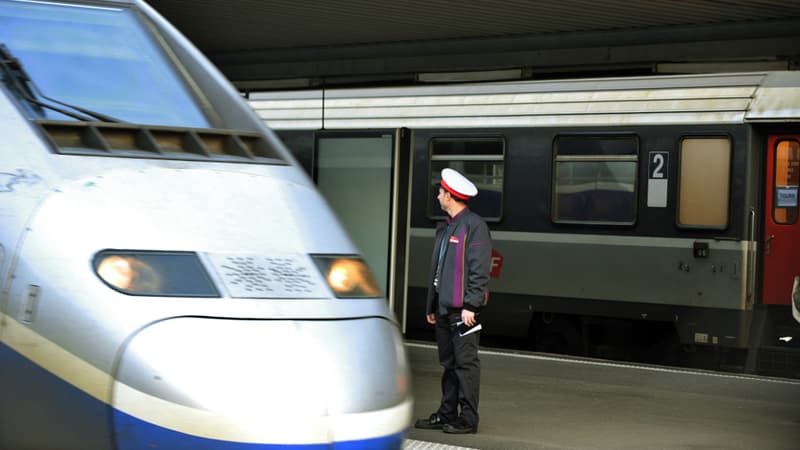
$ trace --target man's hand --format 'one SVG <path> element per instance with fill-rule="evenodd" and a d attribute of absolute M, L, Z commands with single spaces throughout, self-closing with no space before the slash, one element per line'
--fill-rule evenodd
<path fill-rule="evenodd" d="M 463 322 L 469 327 L 475 326 L 476 322 L 475 317 L 475 313 L 466 309 L 462 309 L 461 317 Z"/>
<path fill-rule="evenodd" d="M 426 320 L 429 324 L 434 325 L 436 324 L 436 318 L 434 313 L 431 313 L 426 315 Z"/>

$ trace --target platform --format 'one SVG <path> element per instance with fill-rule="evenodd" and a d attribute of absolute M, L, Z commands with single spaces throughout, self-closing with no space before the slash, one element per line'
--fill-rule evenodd
<path fill-rule="evenodd" d="M 482 349 L 480 353 L 482 368 L 480 407 L 481 422 L 476 435 L 449 435 L 440 431 L 410 429 L 405 449 L 451 449 L 458 447 L 488 450 L 541 449 L 800 449 L 800 380 L 772 378 L 714 372 L 550 356 L 543 354 Z M 441 372 L 434 344 L 409 341 L 406 345 L 412 370 L 416 417 L 426 417 L 439 406 Z"/>

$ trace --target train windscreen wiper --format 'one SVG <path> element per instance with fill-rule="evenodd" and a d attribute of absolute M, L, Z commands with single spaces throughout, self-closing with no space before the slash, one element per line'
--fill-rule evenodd
<path fill-rule="evenodd" d="M 40 90 L 32 78 L 27 74 L 21 61 L 12 54 L 5 44 L 0 43 L 0 69 L 2 69 L 3 78 L 27 101 L 31 104 L 57 112 L 81 121 L 91 121 L 95 119 L 105 122 L 123 122 L 113 117 L 48 97 Z M 73 111 L 51 104 L 51 102 L 73 110 Z M 49 104 L 38 99 L 48 100 Z"/>

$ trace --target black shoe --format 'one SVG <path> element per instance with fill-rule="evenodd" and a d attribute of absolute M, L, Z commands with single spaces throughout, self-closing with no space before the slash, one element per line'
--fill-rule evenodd
<path fill-rule="evenodd" d="M 445 424 L 442 428 L 445 433 L 456 434 L 473 434 L 477 432 L 477 425 L 471 425 L 462 417 L 458 417 L 453 423 Z"/>
<path fill-rule="evenodd" d="M 442 429 L 447 423 L 435 413 L 432 413 L 428 419 L 418 419 L 415 423 L 415 428 L 426 429 Z"/>

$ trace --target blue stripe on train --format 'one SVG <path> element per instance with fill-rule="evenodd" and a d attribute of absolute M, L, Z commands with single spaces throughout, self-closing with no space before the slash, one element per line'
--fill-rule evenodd
<path fill-rule="evenodd" d="M 0 396 L 0 449 L 45 448 L 55 448 L 67 450 L 110 450 L 113 446 L 109 432 L 109 422 L 108 405 L 72 385 L 28 359 L 0 341 L 0 386 L 3 390 Z"/>
<path fill-rule="evenodd" d="M 401 449 L 405 432 L 383 437 L 354 441 L 346 441 L 327 444 L 278 444 L 246 443 L 217 440 L 190 435 L 167 429 L 141 420 L 119 411 L 115 410 L 114 415 L 118 448 L 120 450 L 160 449 L 179 450 L 306 450 L 350 450 Z"/>

